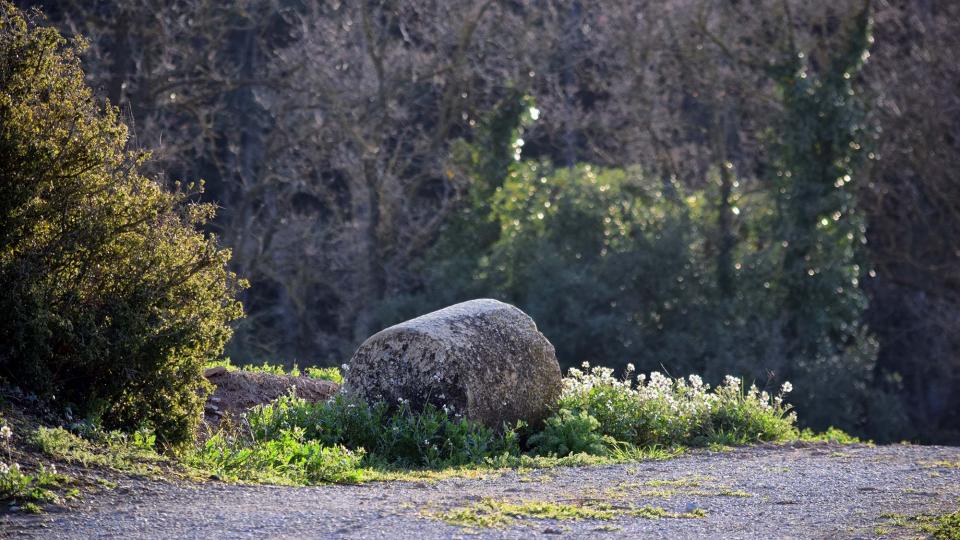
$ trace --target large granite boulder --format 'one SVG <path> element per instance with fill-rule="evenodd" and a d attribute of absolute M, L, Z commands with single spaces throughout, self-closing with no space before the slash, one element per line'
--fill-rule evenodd
<path fill-rule="evenodd" d="M 561 390 L 561 374 L 553 345 L 538 331 L 533 320 L 518 308 L 493 299 L 477 299 L 457 304 L 390 327 L 367 339 L 359 348 L 351 360 L 345 375 L 345 389 L 370 401 L 407 402 L 417 411 L 428 403 L 447 408 L 496 429 L 521 419 L 535 426 L 545 418 L 556 403 Z"/>

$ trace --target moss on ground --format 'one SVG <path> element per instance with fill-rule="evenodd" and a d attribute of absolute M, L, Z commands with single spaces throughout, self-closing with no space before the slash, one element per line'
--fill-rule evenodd
<path fill-rule="evenodd" d="M 910 516 L 903 514 L 888 512 L 882 513 L 879 517 L 885 521 L 877 525 L 874 531 L 881 530 L 887 531 L 882 534 L 890 534 L 891 530 L 895 528 L 906 529 L 917 533 L 921 533 L 936 540 L 960 540 L 960 507 L 957 511 L 945 514 L 938 514 L 922 513 Z"/>
<path fill-rule="evenodd" d="M 687 512 L 672 512 L 663 508 L 651 506 L 615 505 L 606 502 L 592 501 L 561 502 L 532 500 L 514 501 L 487 498 L 470 506 L 454 508 L 443 512 L 425 512 L 426 516 L 443 521 L 451 525 L 469 528 L 501 528 L 513 525 L 517 519 L 546 519 L 559 521 L 598 520 L 606 521 L 626 517 L 636 517 L 648 519 L 692 519 L 706 517 L 706 512 L 700 508 Z"/>
<path fill-rule="evenodd" d="M 734 489 L 728 485 L 720 484 L 712 477 L 699 475 L 665 480 L 656 479 L 643 482 L 622 482 L 604 492 L 603 496 L 610 499 L 665 498 L 671 498 L 679 496 L 692 497 L 737 497 L 746 498 L 754 496 L 746 491 Z"/>

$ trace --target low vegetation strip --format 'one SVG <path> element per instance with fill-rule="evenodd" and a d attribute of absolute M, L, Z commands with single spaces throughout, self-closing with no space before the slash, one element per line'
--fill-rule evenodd
<path fill-rule="evenodd" d="M 23 423 L 22 449 L 37 451 L 43 459 L 81 467 L 105 469 L 153 477 L 213 478 L 225 481 L 305 485 L 403 479 L 426 480 L 501 474 L 505 469 L 530 470 L 567 465 L 590 465 L 632 462 L 675 456 L 690 447 L 722 448 L 751 443 L 817 439 L 856 442 L 837 430 L 817 436 L 795 428 L 795 416 L 784 399 L 788 386 L 775 396 L 746 385 L 731 376 L 714 389 L 695 376 L 677 380 L 658 373 L 640 376 L 630 371 L 617 379 L 609 368 L 583 366 L 566 376 L 556 411 L 538 430 L 519 422 L 494 431 L 447 408 L 429 405 L 415 412 L 407 403 L 368 403 L 344 392 L 315 403 L 298 397 L 294 391 L 239 415 L 227 417 L 191 449 L 166 457 L 157 453 L 156 436 L 148 428 L 129 433 L 105 430 L 92 421 L 73 422 L 62 428 Z M 14 469 L 9 436 L 1 442 L 8 451 L 6 472 L 0 472 L 8 481 L 24 469 Z M 289 374 L 279 367 L 267 364 L 239 369 L 279 376 Z M 3 488 L 0 499 L 26 502 L 22 489 Z M 322 372 L 328 380 L 343 380 L 337 368 Z M 42 462 L 38 460 L 31 475 L 44 479 Z"/>
<path fill-rule="evenodd" d="M 507 468 L 583 454 L 611 463 L 675 454 L 685 447 L 730 445 L 756 442 L 794 440 L 803 436 L 794 425 L 795 416 L 783 399 L 788 387 L 775 396 L 752 387 L 746 389 L 740 380 L 730 376 L 722 386 L 713 389 L 694 375 L 684 381 L 653 372 L 649 377 L 628 372 L 621 380 L 614 377 L 611 369 L 585 366 L 583 370 L 574 369 L 563 382 L 564 389 L 554 415 L 538 430 L 521 423 L 494 430 L 467 419 L 451 409 L 429 405 L 416 412 L 406 402 L 370 404 L 348 394 L 339 394 L 324 402 L 309 402 L 291 393 L 271 403 L 253 408 L 235 423 L 223 425 L 187 459 L 192 466 L 212 471 L 220 478 L 249 481 L 267 480 L 293 483 L 356 482 L 403 469 L 472 467 Z"/>

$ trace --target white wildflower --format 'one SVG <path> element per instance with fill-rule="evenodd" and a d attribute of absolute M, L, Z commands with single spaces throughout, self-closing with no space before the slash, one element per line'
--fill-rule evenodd
<path fill-rule="evenodd" d="M 10 468 L 6 463 L 0 462 L 0 476 L 4 476 L 8 474 L 10 470 Z"/>
<path fill-rule="evenodd" d="M 0 429 L 0 439 L 9 440 L 12 436 L 12 431 L 10 427 L 5 425 Z"/>
<path fill-rule="evenodd" d="M 792 385 L 789 381 L 785 381 L 782 386 L 781 389 L 781 393 L 784 394 L 790 393 L 793 389 Z"/>
<path fill-rule="evenodd" d="M 635 365 L 632 363 L 628 363 L 626 366 L 626 370 L 628 373 L 636 371 L 635 370 Z"/>

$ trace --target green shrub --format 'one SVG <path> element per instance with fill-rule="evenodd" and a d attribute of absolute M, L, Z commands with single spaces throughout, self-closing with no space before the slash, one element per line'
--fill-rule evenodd
<path fill-rule="evenodd" d="M 739 379 L 728 376 L 724 384 L 713 390 L 697 376 L 692 375 L 687 379 L 672 379 L 656 372 L 647 377 L 641 374 L 635 377 L 629 368 L 624 379 L 616 379 L 611 369 L 585 365 L 585 372 L 574 368 L 564 380 L 564 388 L 560 401 L 560 415 L 586 413 L 597 420 L 598 432 L 617 441 L 641 447 L 704 446 L 711 444 L 744 444 L 753 442 L 782 440 L 798 437 L 794 424 L 797 417 L 783 400 L 783 395 L 791 390 L 789 383 L 785 383 L 779 395 L 772 396 L 753 387 L 745 391 Z"/>
<path fill-rule="evenodd" d="M 106 427 L 129 429 L 151 426 L 164 445 L 180 445 L 192 439 L 208 388 L 201 372 L 204 363 L 218 357 L 231 333 L 227 323 L 243 314 L 234 296 L 241 284 L 226 268 L 230 253 L 217 247 L 215 239 L 197 231 L 213 214 L 214 206 L 192 203 L 188 191 L 167 192 L 159 183 L 138 173 L 147 156 L 126 149 L 127 131 L 113 106 L 99 107 L 85 83 L 78 56 L 83 45 L 66 42 L 55 30 L 41 27 L 4 0 L 0 4 L 0 282 L 5 287 L 0 303 L 0 377 L 57 402 L 75 404 L 81 413 L 101 418 Z"/>
<path fill-rule="evenodd" d="M 573 412 L 567 409 L 561 409 L 558 413 L 546 420 L 543 430 L 529 437 L 528 443 L 538 454 L 564 456 L 572 454 L 585 453 L 595 455 L 604 455 L 608 453 L 609 449 L 615 442 L 612 437 L 600 435 L 600 422 L 586 411 Z"/>
<path fill-rule="evenodd" d="M 349 450 L 340 445 L 326 446 L 315 440 L 305 440 L 303 428 L 282 429 L 269 439 L 249 441 L 219 433 L 208 439 L 192 457 L 193 464 L 215 472 L 223 477 L 249 480 L 284 481 L 303 484 L 330 483 L 356 483 L 362 479 L 361 462 L 365 453 L 363 449 Z"/>
<path fill-rule="evenodd" d="M 369 404 L 357 398 L 344 394 L 338 394 L 327 402 L 311 403 L 291 395 L 282 397 L 270 404 L 257 407 L 249 412 L 246 419 L 253 441 L 272 440 L 285 430 L 302 427 L 306 440 L 315 440 L 326 446 L 342 445 L 348 448 L 366 450 L 368 463 L 395 466 L 417 467 L 422 466 L 434 467 L 463 465 L 480 463 L 489 456 L 519 453 L 518 435 L 515 430 L 506 428 L 500 434 L 477 423 L 429 405 L 423 411 L 413 412 L 405 402 L 393 408 L 384 403 Z"/>

